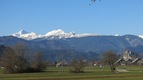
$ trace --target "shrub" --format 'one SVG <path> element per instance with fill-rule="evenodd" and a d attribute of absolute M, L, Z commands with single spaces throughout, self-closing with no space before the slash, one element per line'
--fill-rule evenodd
<path fill-rule="evenodd" d="M 83 71 L 84 63 L 82 59 L 78 60 L 77 59 L 73 59 L 71 62 L 70 66 L 72 67 L 69 69 L 69 72 L 76 73 L 80 73 L 85 71 Z"/>

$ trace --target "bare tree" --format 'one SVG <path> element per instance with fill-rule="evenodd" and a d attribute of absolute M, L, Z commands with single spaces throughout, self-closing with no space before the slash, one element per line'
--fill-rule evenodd
<path fill-rule="evenodd" d="M 5 67 L 5 72 L 8 73 L 14 73 L 21 72 L 25 71 L 28 65 L 27 60 L 22 56 L 17 55 L 13 49 L 9 48 L 7 48 L 6 51 L 5 51 L 3 56 L 2 57 L 3 66 Z"/>
<path fill-rule="evenodd" d="M 4 50 L 4 53 L 2 59 L 3 65 L 5 68 L 5 72 L 8 73 L 17 73 L 25 71 L 28 67 L 28 63 L 25 57 L 26 49 L 26 45 L 24 43 L 20 44 L 22 43 L 18 43 L 17 45 L 10 47 L 8 47 L 8 48 Z"/>
<path fill-rule="evenodd" d="M 28 67 L 28 63 L 25 57 L 25 53 L 27 49 L 25 48 L 27 47 L 22 44 L 17 44 L 17 45 L 10 47 L 7 48 L 7 50 L 6 48 L 2 57 L 2 61 L 3 65 L 5 68 L 5 72 L 10 73 L 24 72 Z"/>
<path fill-rule="evenodd" d="M 29 55 L 30 53 L 28 52 L 30 52 L 28 48 L 25 43 L 21 42 L 11 47 L 9 47 L 6 49 L 5 50 L 3 55 L 2 56 L 2 63 L 5 68 L 5 72 L 8 73 L 16 73 L 31 72 L 36 72 L 43 71 L 46 67 L 44 59 L 42 53 L 39 52 L 35 53 L 34 57 L 31 56 L 33 55 Z M 33 59 L 30 59 L 31 58 Z"/>
<path fill-rule="evenodd" d="M 16 56 L 13 49 L 9 48 L 7 48 L 6 50 L 5 48 L 4 54 L 2 56 L 2 63 L 5 68 L 5 72 L 7 73 L 11 73 L 15 72 L 15 68 L 16 62 L 15 60 Z"/>
<path fill-rule="evenodd" d="M 29 67 L 29 63 L 26 57 L 27 57 L 28 52 L 28 48 L 26 44 L 27 43 L 21 42 L 18 43 L 14 46 L 12 46 L 13 51 L 14 50 L 16 57 L 15 59 L 17 63 L 16 62 L 16 66 L 17 72 L 25 72 L 25 70 Z"/>
<path fill-rule="evenodd" d="M 111 69 L 112 72 L 114 72 L 116 67 L 115 67 L 114 63 L 115 63 L 116 60 L 117 62 L 117 55 L 111 51 L 108 51 L 103 54 L 103 58 L 102 62 L 106 65 L 109 65 Z"/>

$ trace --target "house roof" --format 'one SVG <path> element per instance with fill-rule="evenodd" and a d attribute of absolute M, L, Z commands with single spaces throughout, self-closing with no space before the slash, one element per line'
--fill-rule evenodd
<path fill-rule="evenodd" d="M 133 60 L 132 63 L 134 63 L 139 60 L 141 59 L 139 58 L 137 58 Z"/>
<path fill-rule="evenodd" d="M 121 58 L 117 60 L 114 64 L 116 64 L 123 60 L 122 58 Z"/>

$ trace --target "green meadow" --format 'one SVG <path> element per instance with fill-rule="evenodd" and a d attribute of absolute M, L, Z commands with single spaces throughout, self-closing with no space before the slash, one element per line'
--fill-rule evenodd
<path fill-rule="evenodd" d="M 0 69 L 0 80 L 143 80 L 143 70 L 141 66 L 125 66 L 123 67 L 119 67 L 116 69 L 121 70 L 126 70 L 124 71 L 118 71 L 114 73 L 112 72 L 110 72 L 110 68 L 108 67 L 85 67 L 84 69 L 84 73 L 69 73 L 69 67 L 60 68 L 60 67 L 58 68 L 54 67 L 50 67 L 45 70 L 45 72 L 35 73 L 27 73 L 11 74 L 5 74 L 3 73 L 4 69 Z M 64 70 L 64 72 L 63 73 L 60 71 Z"/>

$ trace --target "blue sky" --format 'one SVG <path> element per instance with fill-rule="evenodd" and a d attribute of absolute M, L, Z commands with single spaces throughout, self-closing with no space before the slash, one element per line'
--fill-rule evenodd
<path fill-rule="evenodd" d="M 4 35 L 11 34 L 17 32 L 22 29 L 23 29 L 29 32 L 34 32 L 40 34 L 45 34 L 50 31 L 53 30 L 58 29 L 62 29 L 66 32 L 85 33 L 93 33 L 106 35 L 110 35 L 121 34 L 121 35 L 128 34 L 138 35 L 143 34 L 143 0 L 103 0 L 93 3 L 90 0 L 0 0 L 0 35 Z M 88 5 L 91 4 L 93 5 Z"/>

